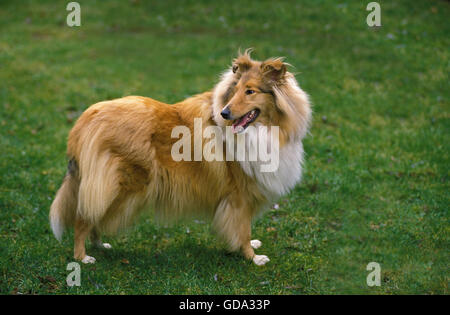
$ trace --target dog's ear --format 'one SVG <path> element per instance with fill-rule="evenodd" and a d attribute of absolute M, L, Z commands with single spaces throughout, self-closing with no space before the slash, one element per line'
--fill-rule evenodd
<path fill-rule="evenodd" d="M 250 56 L 250 54 L 252 50 L 250 47 L 248 50 L 247 48 L 243 54 L 239 51 L 238 53 L 238 57 L 234 59 L 232 65 L 232 69 L 233 73 L 239 72 L 241 73 L 246 71 L 250 69 L 252 65 L 252 60 Z"/>
<path fill-rule="evenodd" d="M 272 58 L 263 62 L 260 67 L 263 78 L 269 82 L 270 83 L 275 83 L 279 82 L 284 79 L 287 70 L 287 66 L 288 64 L 283 62 L 283 58 Z"/>

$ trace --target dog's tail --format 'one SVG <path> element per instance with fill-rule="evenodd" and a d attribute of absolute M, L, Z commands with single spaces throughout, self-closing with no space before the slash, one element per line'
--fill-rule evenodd
<path fill-rule="evenodd" d="M 78 201 L 79 182 L 78 173 L 78 167 L 75 159 L 70 159 L 68 167 L 68 171 L 61 185 L 51 206 L 49 215 L 50 225 L 57 240 L 61 241 L 65 229 L 74 225 Z"/>

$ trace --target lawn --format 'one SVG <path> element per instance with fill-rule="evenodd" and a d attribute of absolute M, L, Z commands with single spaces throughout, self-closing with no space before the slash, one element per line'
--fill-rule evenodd
<path fill-rule="evenodd" d="M 81 1 L 81 27 L 66 26 L 66 1 L 25 1 L 1 0 L 0 8 L 0 293 L 7 294 L 448 294 L 449 270 L 449 148 L 450 122 L 449 90 L 450 4 L 445 1 L 380 1 L 382 27 L 370 28 L 366 23 L 366 1 L 309 0 L 305 1 L 176 1 Z M 81 265 L 81 287 L 66 286 L 67 264 L 73 261 L 72 231 L 59 244 L 53 236 L 48 223 L 49 207 L 66 171 L 65 149 L 68 132 L 81 112 L 94 102 L 129 95 L 141 95 L 172 103 L 191 95 L 211 89 L 239 49 L 253 46 L 255 59 L 285 55 L 303 89 L 310 94 L 314 107 L 314 121 L 304 144 L 307 155 L 303 182 L 253 223 L 253 236 L 264 244 L 256 253 L 269 255 L 271 262 L 260 268 L 236 254 L 229 254 L 210 232 L 209 222 L 189 221 L 168 227 L 156 224 L 151 215 L 144 216 L 138 224 L 114 238 L 104 239 L 113 245 L 113 251 L 87 250 L 98 260 L 95 265 Z M 381 286 L 369 287 L 366 282 L 368 262 L 378 262 L 381 267 Z"/>

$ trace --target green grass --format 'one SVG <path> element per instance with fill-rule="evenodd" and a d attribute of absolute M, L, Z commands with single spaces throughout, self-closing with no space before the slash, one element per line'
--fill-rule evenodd
<path fill-rule="evenodd" d="M 366 25 L 366 1 L 252 1 L 244 5 L 239 1 L 81 1 L 82 26 L 71 28 L 65 25 L 67 1 L 4 1 L 0 6 L 0 293 L 47 294 L 354 294 L 448 294 L 449 252 L 449 90 L 450 4 L 445 1 L 380 1 L 383 27 L 372 29 Z M 81 112 L 94 102 L 132 94 L 147 96 L 166 102 L 174 102 L 196 93 L 211 89 L 239 49 L 253 46 L 255 59 L 284 55 L 295 68 L 300 85 L 311 95 L 314 106 L 314 120 L 310 134 L 305 141 L 306 158 L 304 179 L 293 192 L 279 200 L 279 210 L 271 209 L 254 222 L 253 235 L 264 243 L 257 252 L 271 257 L 269 265 L 258 267 L 227 251 L 210 233 L 210 225 L 192 221 L 171 227 L 158 226 L 151 217 L 146 217 L 126 233 L 106 240 L 115 248 L 111 251 L 87 250 L 99 261 L 94 265 L 81 267 L 81 287 L 66 286 L 66 265 L 72 261 L 72 233 L 67 234 L 61 244 L 54 239 L 48 224 L 48 209 L 66 169 L 65 149 L 68 132 Z M 380 263 L 382 278 L 381 287 L 368 287 L 366 265 L 372 261 Z"/>

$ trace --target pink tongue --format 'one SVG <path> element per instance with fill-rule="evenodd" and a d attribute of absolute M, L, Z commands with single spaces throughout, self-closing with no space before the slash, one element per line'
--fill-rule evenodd
<path fill-rule="evenodd" d="M 239 127 L 239 126 L 244 127 L 247 123 L 249 121 L 248 116 L 248 114 L 246 115 L 237 121 L 238 122 L 233 123 L 233 126 L 235 129 Z"/>

